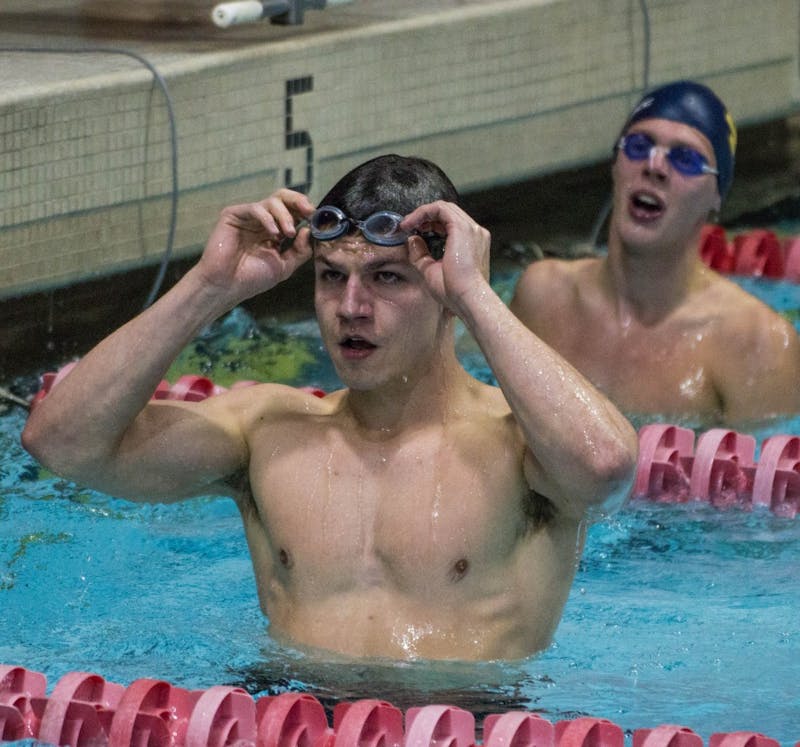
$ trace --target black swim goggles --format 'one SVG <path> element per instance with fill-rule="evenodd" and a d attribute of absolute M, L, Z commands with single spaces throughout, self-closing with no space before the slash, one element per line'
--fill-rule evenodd
<path fill-rule="evenodd" d="M 381 211 L 374 213 L 362 221 L 348 217 L 343 211 L 334 206 L 324 205 L 317 209 L 311 216 L 308 221 L 312 237 L 319 241 L 331 241 L 349 233 L 358 228 L 369 243 L 381 246 L 397 246 L 403 244 L 411 234 L 400 229 L 403 216 L 391 211 Z"/>
<path fill-rule="evenodd" d="M 693 148 L 685 146 L 664 147 L 656 145 L 655 141 L 647 134 L 640 132 L 634 132 L 622 136 L 617 144 L 617 148 L 623 151 L 626 157 L 632 161 L 639 161 L 649 159 L 654 152 L 661 151 L 671 166 L 678 172 L 686 176 L 699 176 L 705 174 L 717 175 L 718 171 L 710 166 L 705 156 Z"/>

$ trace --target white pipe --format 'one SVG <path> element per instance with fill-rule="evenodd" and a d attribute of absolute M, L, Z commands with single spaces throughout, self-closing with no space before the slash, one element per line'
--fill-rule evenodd
<path fill-rule="evenodd" d="M 277 2 L 267 3 L 260 0 L 240 0 L 233 2 L 227 2 L 216 5 L 212 11 L 212 20 L 218 27 L 225 28 L 235 25 L 257 21 L 265 17 L 286 12 L 289 8 L 289 2 Z"/>
<path fill-rule="evenodd" d="M 213 8 L 211 16 L 214 23 L 217 27 L 225 28 L 235 25 L 253 22 L 287 12 L 291 4 L 286 0 L 235 0 L 237 1 L 220 3 Z M 354 0 L 327 0 L 326 6 L 343 5 L 351 2 Z"/>

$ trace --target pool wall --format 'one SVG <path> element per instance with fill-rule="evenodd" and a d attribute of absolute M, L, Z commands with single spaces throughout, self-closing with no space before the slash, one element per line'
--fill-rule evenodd
<path fill-rule="evenodd" d="M 91 24 L 59 8 L 69 3 L 13 3 L 0 16 L 0 299 L 19 296 L 157 262 L 171 242 L 176 258 L 196 254 L 222 205 L 259 198 L 281 186 L 301 188 L 315 198 L 340 174 L 364 159 L 386 151 L 420 154 L 441 163 L 464 193 L 607 160 L 611 141 L 630 107 L 645 86 L 687 75 L 710 84 L 726 100 L 740 126 L 775 120 L 800 109 L 800 8 L 795 0 L 762 0 L 754 13 L 751 0 L 601 0 L 412 1 L 358 0 L 351 4 L 307 13 L 303 26 L 258 25 L 222 30 L 200 22 L 183 27 L 148 24 Z M 153 69 L 160 75 L 167 90 L 154 85 Z M 52 54 L 54 47 L 80 51 Z"/>

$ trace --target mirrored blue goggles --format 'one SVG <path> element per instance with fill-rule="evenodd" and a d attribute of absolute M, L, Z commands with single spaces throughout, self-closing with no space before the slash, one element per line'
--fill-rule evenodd
<path fill-rule="evenodd" d="M 718 171 L 710 166 L 704 155 L 692 148 L 684 146 L 676 146 L 668 148 L 662 146 L 658 146 L 650 136 L 642 132 L 628 133 L 619 139 L 617 146 L 622 151 L 630 161 L 638 161 L 649 159 L 653 152 L 661 151 L 671 166 L 678 172 L 686 176 L 698 176 L 704 174 L 718 175 Z"/>
<path fill-rule="evenodd" d="M 373 214 L 362 221 L 348 217 L 342 210 L 333 206 L 321 206 L 311 216 L 309 220 L 310 231 L 313 238 L 320 241 L 331 241 L 358 229 L 369 243 L 381 246 L 395 246 L 405 243 L 410 234 L 400 229 L 400 224 L 403 219 L 402 215 L 389 211 L 380 211 Z"/>

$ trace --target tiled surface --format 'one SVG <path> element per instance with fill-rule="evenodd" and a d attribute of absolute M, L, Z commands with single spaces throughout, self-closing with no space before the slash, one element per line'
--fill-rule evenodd
<path fill-rule="evenodd" d="M 253 25 L 220 32 L 206 20 L 206 2 L 78 3 L 7 0 L 0 16 L 0 46 L 111 49 L 67 54 L 0 52 L 0 298 L 157 261 L 163 252 L 169 227 L 172 151 L 166 100 L 147 67 L 120 49 L 142 56 L 164 77 L 174 106 L 180 195 L 175 245 L 177 256 L 197 251 L 223 204 L 260 198 L 281 185 L 303 186 L 317 199 L 340 174 L 364 159 L 389 150 L 426 156 L 440 163 L 464 192 L 604 159 L 625 114 L 641 90 L 646 70 L 651 84 L 684 75 L 706 81 L 723 96 L 741 125 L 771 119 L 796 109 L 800 101 L 797 39 L 800 34 L 800 12 L 796 0 L 763 0 L 754 14 L 751 0 L 664 0 L 642 4 L 623 0 L 520 0 L 422 3 L 360 0 L 323 11 L 307 11 L 304 26 Z M 134 12 L 185 13 L 184 24 L 142 22 L 125 16 Z M 99 8 L 112 18 L 98 20 Z"/>

